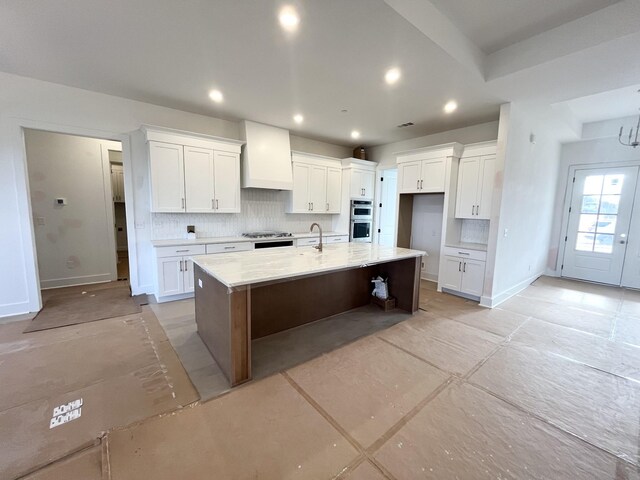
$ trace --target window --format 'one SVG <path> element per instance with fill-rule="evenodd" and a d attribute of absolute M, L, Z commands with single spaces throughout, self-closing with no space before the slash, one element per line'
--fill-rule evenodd
<path fill-rule="evenodd" d="M 614 174 L 610 175 L 594 175 L 586 177 L 582 194 L 582 200 L 576 244 L 575 249 L 579 251 L 583 251 L 610 254 L 613 250 L 613 244 L 616 228 L 618 211 L 624 178 L 624 174 Z"/>

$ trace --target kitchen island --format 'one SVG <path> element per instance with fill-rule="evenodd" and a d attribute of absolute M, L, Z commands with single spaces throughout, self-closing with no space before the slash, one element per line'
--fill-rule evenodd
<path fill-rule="evenodd" d="M 389 279 L 389 293 L 396 298 L 397 307 L 412 313 L 418 311 L 421 258 L 426 252 L 364 243 L 348 243 L 325 246 L 322 252 L 312 247 L 288 247 L 193 257 L 194 271 L 196 321 L 199 334 L 232 386 L 251 380 L 251 340 L 338 314 L 368 304 L 373 286 L 369 280 L 379 275 Z"/>

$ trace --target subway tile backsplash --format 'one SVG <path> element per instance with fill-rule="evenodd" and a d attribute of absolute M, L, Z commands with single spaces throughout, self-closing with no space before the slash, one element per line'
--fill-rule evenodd
<path fill-rule="evenodd" d="M 266 230 L 277 230 L 289 232 L 307 232 L 312 222 L 318 222 L 325 231 L 332 230 L 333 215 L 319 215 L 289 214 L 285 213 L 285 205 L 287 192 L 283 191 L 260 189 L 242 189 L 241 194 L 241 214 L 172 213 L 152 213 L 152 235 L 154 240 L 185 238 L 187 225 L 195 225 L 197 237 L 237 236 L 244 232 Z"/>
<path fill-rule="evenodd" d="M 461 238 L 461 242 L 465 243 L 486 244 L 488 243 L 490 220 L 486 220 L 462 219 Z"/>

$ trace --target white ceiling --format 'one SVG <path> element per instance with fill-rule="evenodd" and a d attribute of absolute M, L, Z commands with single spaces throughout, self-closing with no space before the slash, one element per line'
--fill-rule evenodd
<path fill-rule="evenodd" d="M 619 0 L 450 0 L 431 0 L 434 5 L 448 17 L 485 53 L 490 54 L 517 42 L 527 39 L 616 3 Z"/>
<path fill-rule="evenodd" d="M 362 131 L 361 143 L 371 146 L 497 119 L 500 102 L 535 99 L 552 103 L 635 83 L 640 76 L 640 62 L 632 62 L 615 42 L 629 43 L 640 30 L 640 1 L 625 0 L 589 16 L 581 23 L 558 25 L 613 2 L 601 0 L 291 0 L 302 16 L 298 33 L 287 36 L 280 28 L 276 17 L 281 1 L 251 0 L 182 1 L 170 0 L 109 0 L 22 1 L 0 0 L 0 71 L 16 74 L 221 118 L 253 120 L 286 128 L 297 134 L 345 145 L 355 144 L 348 135 L 353 128 Z M 384 71 L 393 65 L 402 69 L 402 79 L 391 88 L 383 80 Z M 555 30 L 487 55 L 494 47 L 535 34 L 555 26 Z M 224 92 L 225 102 L 213 105 L 206 94 L 214 87 Z M 461 107 L 450 117 L 441 112 L 443 105 L 454 97 Z M 292 120 L 293 113 L 302 113 L 306 121 L 299 127 Z M 415 126 L 399 130 L 396 125 L 414 121 Z M 456 17 L 457 8 L 470 18 Z"/>
<path fill-rule="evenodd" d="M 610 119 L 616 119 L 640 114 L 640 84 L 632 86 L 574 99 L 564 103 L 571 111 L 576 118 L 582 123 L 586 123 Z"/>

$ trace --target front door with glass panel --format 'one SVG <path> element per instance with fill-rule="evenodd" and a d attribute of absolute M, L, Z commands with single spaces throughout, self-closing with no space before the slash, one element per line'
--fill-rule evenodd
<path fill-rule="evenodd" d="M 565 246 L 564 264 L 562 270 L 562 276 L 602 283 L 620 285 L 623 268 L 638 172 L 638 167 L 622 167 L 599 169 L 580 169 L 575 171 Z"/>

